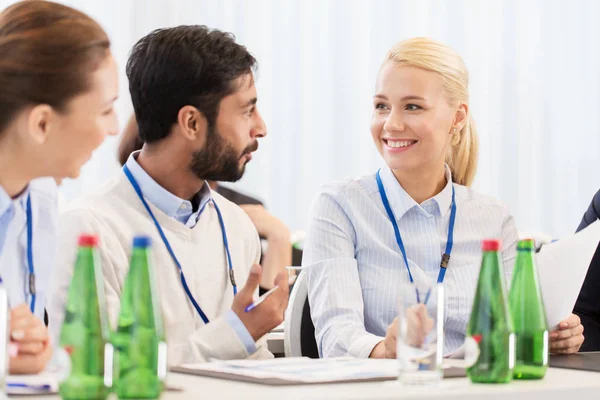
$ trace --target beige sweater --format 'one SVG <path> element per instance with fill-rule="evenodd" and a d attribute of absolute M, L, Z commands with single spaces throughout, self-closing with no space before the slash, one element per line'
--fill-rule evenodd
<path fill-rule="evenodd" d="M 120 304 L 120 298 L 128 268 L 133 236 L 140 234 L 148 235 L 152 238 L 154 263 L 169 348 L 169 365 L 207 361 L 211 358 L 223 359 L 260 358 L 272 357 L 263 338 L 257 344 L 258 350 L 252 355 L 248 354 L 244 345 L 224 317 L 231 307 L 234 294 L 229 279 L 221 231 L 216 211 L 212 201 L 208 204 L 194 227 L 190 229 L 150 204 L 153 211 L 181 264 L 189 287 L 196 300 L 210 320 L 210 324 L 204 324 L 183 290 L 178 269 L 170 256 L 146 210 L 124 174 L 120 173 L 116 178 L 105 184 L 95 193 L 73 201 L 62 212 L 59 219 L 60 231 L 57 266 L 48 307 L 51 334 L 57 344 L 64 315 L 67 293 L 72 275 L 77 249 L 77 238 L 80 233 L 96 233 L 100 240 L 99 249 L 106 293 L 108 312 L 112 327 L 116 326 Z M 237 206 L 213 191 L 212 196 L 221 210 L 226 228 L 235 276 L 239 290 L 244 286 L 252 264 L 259 262 L 260 248 L 258 235 L 248 216 Z"/>

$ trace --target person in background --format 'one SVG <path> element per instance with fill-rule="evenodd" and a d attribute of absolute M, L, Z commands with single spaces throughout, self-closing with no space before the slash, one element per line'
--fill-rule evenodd
<path fill-rule="evenodd" d="M 585 339 L 581 347 L 581 351 L 600 351 L 600 295 L 598 295 L 598 288 L 600 288 L 600 243 L 590 263 L 590 264 L 582 287 L 574 308 L 574 313 L 578 315 L 581 319 L 582 323 L 585 327 Z M 600 190 L 594 196 L 577 229 L 577 233 L 582 230 L 600 218 Z"/>
<path fill-rule="evenodd" d="M 267 240 L 268 248 L 261 258 L 262 272 L 259 290 L 260 295 L 272 288 L 275 277 L 287 266 L 292 264 L 292 247 L 290 241 L 290 231 L 284 223 L 268 212 L 261 201 L 221 185 L 214 181 L 209 181 L 210 188 L 215 191 L 244 210 L 251 220 L 258 232 L 260 238 Z M 133 114 L 129 120 L 122 134 L 118 149 L 118 161 L 123 166 L 132 152 L 140 150 L 143 145 L 138 133 L 137 123 Z"/>
<path fill-rule="evenodd" d="M 468 73 L 461 57 L 447 46 L 427 38 L 414 38 L 399 43 L 390 50 L 380 69 L 376 80 L 371 127 L 372 138 L 386 165 L 374 174 L 325 186 L 314 200 L 304 250 L 303 267 L 307 274 L 308 293 L 318 349 L 323 357 L 346 356 L 381 358 L 396 358 L 398 283 L 412 281 L 429 284 L 443 281 L 447 295 L 444 354 L 449 356 L 463 344 L 479 274 L 482 239 L 501 238 L 504 245 L 502 256 L 509 281 L 514 262 L 518 238 L 515 223 L 506 206 L 497 200 L 473 191 L 470 187 L 475 175 L 478 151 L 477 136 L 469 108 Z M 572 315 L 552 334 L 551 349 L 555 352 L 576 352 L 582 341 L 579 319 Z M 453 233 L 453 247 L 447 246 Z"/>
<path fill-rule="evenodd" d="M 118 127 L 113 105 L 118 93 L 117 69 L 106 33 L 95 21 L 75 9 L 47 1 L 23 1 L 4 9 L 0 15 L 0 274 L 10 302 L 10 347 L 9 370 L 11 374 L 31 374 L 40 372 L 51 358 L 52 348 L 44 319 L 46 302 L 55 263 L 58 212 L 56 183 L 53 178 L 77 177 L 82 166 L 107 136 L 117 134 Z"/>
<path fill-rule="evenodd" d="M 130 154 L 120 174 L 91 193 L 71 202 L 60 216 L 61 233 L 54 290 L 58 294 L 50 305 L 50 318 L 63 322 L 67 287 L 71 277 L 76 250 L 76 237 L 81 231 L 98 235 L 109 320 L 116 326 L 123 284 L 128 270 L 132 237 L 141 233 L 151 236 L 156 277 L 169 347 L 169 365 L 177 365 L 219 359 L 263 358 L 272 357 L 262 337 L 282 322 L 288 299 L 287 273 L 283 270 L 274 279 L 279 288 L 255 309 L 244 311 L 254 300 L 261 277 L 259 237 L 248 216 L 237 206 L 210 189 L 208 180 L 236 181 L 241 178 L 258 145 L 258 140 L 266 135 L 266 128 L 257 107 L 257 96 L 254 80 L 255 59 L 244 47 L 236 43 L 231 34 L 196 25 L 155 30 L 139 40 L 131 51 L 126 68 L 131 95 L 143 148 Z"/>

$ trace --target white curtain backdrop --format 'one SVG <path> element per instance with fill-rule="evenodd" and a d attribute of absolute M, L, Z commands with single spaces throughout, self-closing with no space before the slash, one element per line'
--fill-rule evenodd
<path fill-rule="evenodd" d="M 345 177 L 372 173 L 383 164 L 370 138 L 369 125 L 375 75 L 386 52 L 396 41 L 415 36 L 428 36 L 449 44 L 463 56 L 471 73 L 471 108 L 479 130 L 481 146 L 478 172 L 474 188 L 507 202 L 521 231 L 542 231 L 557 237 L 573 232 L 594 193 L 600 188 L 600 26 L 600 2 L 591 0 L 315 0 L 72 0 L 63 2 L 80 9 L 97 19 L 108 30 L 121 73 L 121 95 L 117 108 L 123 125 L 132 111 L 124 69 L 129 49 L 139 38 L 156 28 L 185 24 L 202 24 L 232 32 L 259 60 L 258 88 L 259 106 L 269 130 L 244 178 L 234 187 L 263 199 L 271 211 L 294 229 L 305 229 L 311 201 L 321 184 Z M 119 173 L 115 154 L 118 138 L 111 138 L 98 150 L 78 180 L 66 182 L 62 188 L 68 199 L 94 189 L 99 183 Z M 0 1 L 3 8 L 13 1 Z"/>

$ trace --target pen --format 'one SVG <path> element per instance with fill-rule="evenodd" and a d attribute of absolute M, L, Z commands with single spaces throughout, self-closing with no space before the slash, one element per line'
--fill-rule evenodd
<path fill-rule="evenodd" d="M 276 291 L 279 287 L 277 284 L 276 286 L 269 290 L 257 299 L 257 301 L 253 303 L 246 307 L 245 312 L 249 312 L 255 308 L 260 304 L 269 296 Z"/>
<path fill-rule="evenodd" d="M 37 385 L 32 385 L 24 383 L 7 383 L 7 387 L 10 388 L 22 388 L 36 390 L 49 390 L 51 389 L 51 385 L 47 384 Z"/>
<path fill-rule="evenodd" d="M 285 269 L 290 270 L 301 270 L 304 268 L 301 266 L 285 266 Z"/>

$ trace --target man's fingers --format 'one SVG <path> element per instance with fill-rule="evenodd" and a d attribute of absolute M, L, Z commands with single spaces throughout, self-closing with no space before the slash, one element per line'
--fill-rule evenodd
<path fill-rule="evenodd" d="M 576 326 L 581 324 L 581 321 L 578 315 L 574 314 L 571 314 L 568 318 L 559 323 L 558 330 L 563 330 L 575 327 Z"/>
<path fill-rule="evenodd" d="M 580 347 L 579 345 L 571 347 L 562 349 L 560 349 L 552 350 L 552 353 L 555 354 L 572 354 L 577 353 Z"/>
<path fill-rule="evenodd" d="M 583 341 L 583 336 L 581 335 L 577 335 L 579 336 L 573 336 L 566 339 L 551 342 L 550 348 L 553 352 L 555 350 L 566 349 L 573 347 L 580 346 Z"/>
<path fill-rule="evenodd" d="M 247 302 L 251 302 L 254 295 L 257 289 L 259 284 L 262 271 L 261 266 L 257 264 L 254 264 L 251 269 L 249 275 L 245 284 L 243 288 L 239 291 L 238 296 L 243 297 Z"/>
<path fill-rule="evenodd" d="M 571 329 L 559 330 L 555 331 L 550 334 L 550 339 L 553 341 L 566 339 L 570 337 L 579 335 L 583 333 L 584 329 L 583 325 L 580 324 Z"/>

